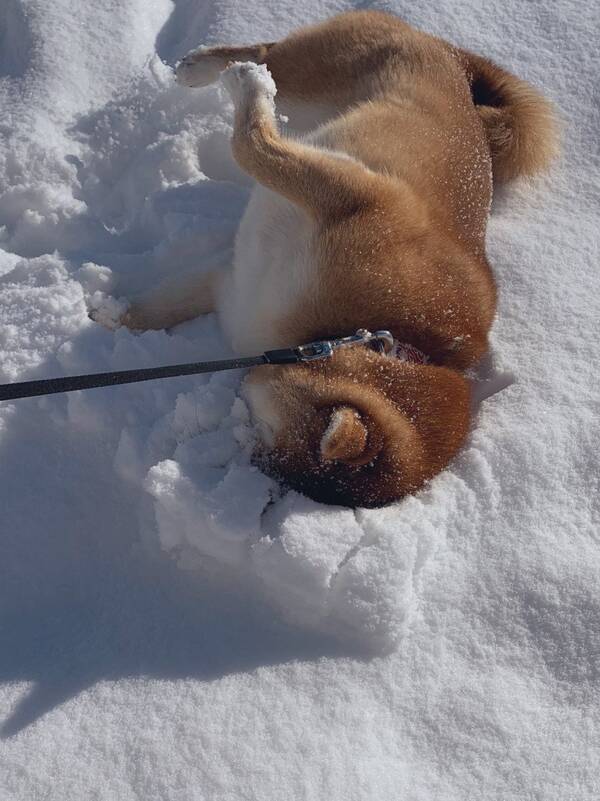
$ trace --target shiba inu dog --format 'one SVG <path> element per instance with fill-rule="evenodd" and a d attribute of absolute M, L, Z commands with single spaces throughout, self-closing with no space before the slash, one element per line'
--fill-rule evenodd
<path fill-rule="evenodd" d="M 496 305 L 496 287 L 485 253 L 485 235 L 493 184 L 544 170 L 558 150 L 551 106 L 534 88 L 491 62 L 416 30 L 392 15 L 376 12 L 352 12 L 298 31 L 282 41 L 241 47 L 200 48 L 186 56 L 176 69 L 178 82 L 194 88 L 222 78 L 236 106 L 232 145 L 235 159 L 258 182 L 240 226 L 232 270 L 202 275 L 192 286 L 174 282 L 157 287 L 132 304 L 123 322 L 133 329 L 163 328 L 216 308 L 235 351 L 244 356 L 268 349 L 351 334 L 358 328 L 389 329 L 400 344 L 424 355 L 417 361 L 390 357 L 359 346 L 338 351 L 328 360 L 290 366 L 255 367 L 246 378 L 246 395 L 262 435 L 256 458 L 285 484 L 323 502 L 353 506 L 379 506 L 417 490 L 450 462 L 465 440 L 471 423 L 470 384 L 463 371 L 475 365 L 485 352 Z M 277 108 L 303 136 L 283 136 L 279 129 L 274 98 L 277 93 Z"/>

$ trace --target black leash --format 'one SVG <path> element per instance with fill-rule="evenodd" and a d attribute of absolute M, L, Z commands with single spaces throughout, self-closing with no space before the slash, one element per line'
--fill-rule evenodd
<path fill-rule="evenodd" d="M 373 334 L 361 328 L 355 335 L 339 339 L 319 341 L 296 347 L 267 351 L 259 356 L 238 358 L 227 360 L 171 365 L 160 367 L 48 379 L 0 385 L 0 401 L 12 400 L 123 384 L 140 382 L 157 379 L 245 368 L 261 365 L 278 365 L 295 364 L 330 357 L 337 348 L 357 344 L 374 344 L 387 353 L 393 346 L 393 337 L 388 331 L 378 331 Z"/>

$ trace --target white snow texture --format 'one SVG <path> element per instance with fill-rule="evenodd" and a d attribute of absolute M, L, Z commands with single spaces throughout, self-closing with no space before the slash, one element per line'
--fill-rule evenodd
<path fill-rule="evenodd" d="M 225 265 L 252 186 L 230 155 L 232 106 L 221 84 L 192 90 L 174 83 L 172 65 L 199 44 L 270 41 L 301 25 L 353 7 L 393 11 L 415 25 L 488 56 L 535 83 L 556 102 L 564 121 L 564 156 L 547 178 L 506 188 L 495 197 L 487 244 L 502 294 L 491 355 L 477 374 L 480 403 L 469 443 L 455 463 L 420 493 L 386 509 L 356 512 L 323 506 L 279 488 L 249 462 L 254 435 L 236 371 L 0 404 L 0 727 L 0 797 L 3 801 L 93 799 L 100 801 L 232 801 L 242 799 L 468 801 L 472 799 L 589 801 L 600 797 L 600 536 L 597 332 L 600 324 L 598 10 L 575 2 L 441 0 L 438 4 L 333 0 L 78 0 L 76 15 L 69 0 L 1 0 L 0 22 L 0 382 L 227 357 L 230 351 L 213 314 L 169 332 L 132 333 L 114 327 L 129 298 L 178 271 L 196 272 Z"/>

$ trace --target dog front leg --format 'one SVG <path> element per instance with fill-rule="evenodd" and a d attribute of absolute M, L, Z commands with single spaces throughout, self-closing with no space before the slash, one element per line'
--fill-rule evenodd
<path fill-rule="evenodd" d="M 203 314 L 215 311 L 217 286 L 223 275 L 223 270 L 213 270 L 197 275 L 179 276 L 167 279 L 134 300 L 121 320 L 121 324 L 133 330 L 139 331 L 167 329 Z"/>
<path fill-rule="evenodd" d="M 234 102 L 235 118 L 232 145 L 234 156 L 243 169 L 265 186 L 304 208 L 314 216 L 322 219 L 342 217 L 373 205 L 389 183 L 385 177 L 372 172 L 363 164 L 347 156 L 301 143 L 281 136 L 276 125 L 274 106 L 275 85 L 265 67 L 250 63 L 232 65 L 223 74 L 223 80 Z"/>

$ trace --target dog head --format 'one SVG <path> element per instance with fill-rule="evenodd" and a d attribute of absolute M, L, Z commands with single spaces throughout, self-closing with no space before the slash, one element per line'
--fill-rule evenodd
<path fill-rule="evenodd" d="M 262 468 L 285 485 L 322 502 L 339 505 L 374 507 L 384 505 L 416 490 L 448 464 L 466 439 L 470 418 L 470 389 L 468 381 L 461 374 L 443 367 L 412 364 L 381 355 L 362 347 L 338 350 L 329 360 L 290 366 L 255 368 L 245 380 L 245 393 L 261 439 L 255 456 Z"/>

